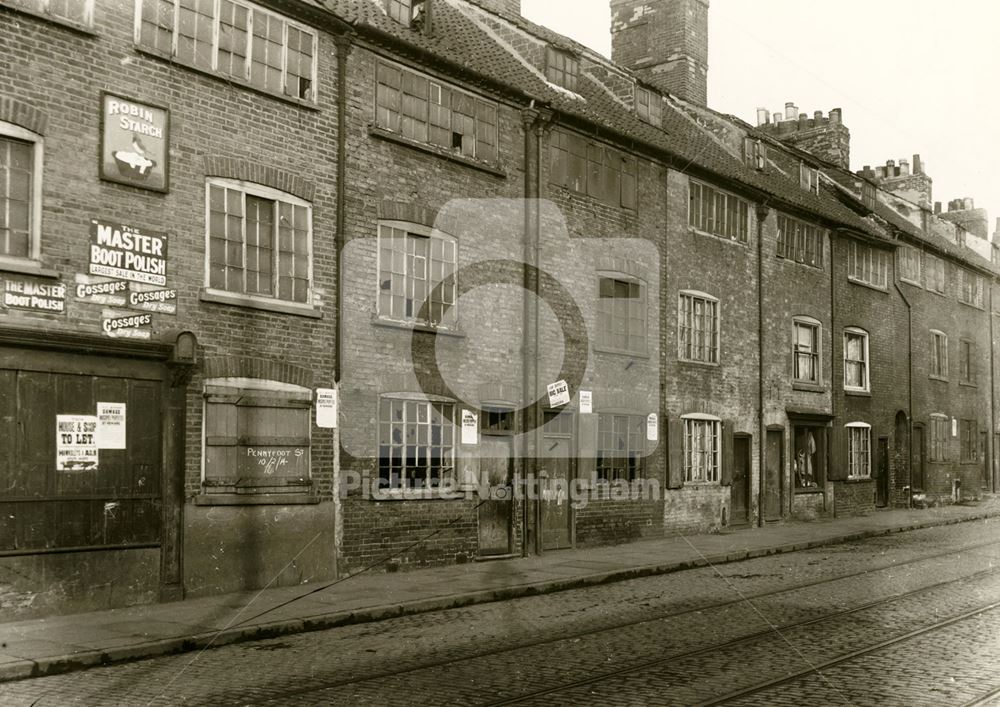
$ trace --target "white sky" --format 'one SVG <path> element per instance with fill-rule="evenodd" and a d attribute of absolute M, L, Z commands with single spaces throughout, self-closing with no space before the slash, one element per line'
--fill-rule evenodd
<path fill-rule="evenodd" d="M 1000 102 L 996 86 L 1000 77 L 1000 3 L 982 0 L 844 0 L 831 3 L 797 0 L 711 0 L 709 15 L 709 106 L 756 124 L 756 107 L 783 111 L 786 100 L 811 116 L 817 110 L 843 109 L 843 121 L 851 132 L 851 170 L 919 154 L 933 182 L 933 199 L 946 205 L 953 198 L 974 197 L 976 206 L 989 209 L 991 234 L 1000 211 Z M 523 15 L 610 56 L 610 13 L 608 0 L 522 0 Z"/>

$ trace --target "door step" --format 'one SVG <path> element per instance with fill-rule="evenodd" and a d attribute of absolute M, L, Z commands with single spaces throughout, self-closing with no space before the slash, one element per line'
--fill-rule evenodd
<path fill-rule="evenodd" d="M 475 562 L 487 562 L 491 561 L 512 559 L 521 557 L 520 553 L 507 553 L 509 554 L 477 556 L 474 559 Z"/>

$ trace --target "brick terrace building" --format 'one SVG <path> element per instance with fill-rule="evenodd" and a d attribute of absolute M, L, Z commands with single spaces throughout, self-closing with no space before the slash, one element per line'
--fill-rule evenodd
<path fill-rule="evenodd" d="M 865 512 L 879 506 L 993 490 L 994 391 L 989 297 L 996 271 L 965 233 L 963 213 L 940 219 L 929 210 L 930 178 L 893 180 L 849 172 L 849 134 L 840 113 L 763 117 L 755 127 L 705 107 L 708 3 L 703 0 L 613 1 L 614 62 L 521 17 L 517 0 L 330 0 L 326 2 L 137 0 L 134 13 L 102 0 L 0 0 L 0 49 L 14 60 L 0 74 L 0 173 L 2 177 L 0 352 L 0 608 L 12 618 L 327 579 L 367 567 L 405 569 L 722 527 Z M 569 503 L 572 487 L 588 491 L 586 505 Z M 549 398 L 549 386 L 561 381 L 568 399 Z M 538 498 L 513 497 L 526 481 Z"/>

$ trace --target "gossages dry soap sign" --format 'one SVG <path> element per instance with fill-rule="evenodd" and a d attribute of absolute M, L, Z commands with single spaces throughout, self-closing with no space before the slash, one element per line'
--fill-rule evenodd
<path fill-rule="evenodd" d="M 89 269 L 90 274 L 162 286 L 166 284 L 167 256 L 167 237 L 165 233 L 144 231 L 136 227 L 91 219 Z"/>

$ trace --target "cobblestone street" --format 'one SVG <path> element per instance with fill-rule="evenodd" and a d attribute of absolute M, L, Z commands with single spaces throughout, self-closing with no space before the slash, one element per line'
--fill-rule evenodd
<path fill-rule="evenodd" d="M 960 705 L 976 699 L 1000 686 L 994 667 L 1000 662 L 1000 521 L 987 521 L 930 529 L 675 574 L 236 645 L 206 651 L 0 685 L 0 704 L 36 705 L 475 704 L 713 704 L 843 704 Z"/>

